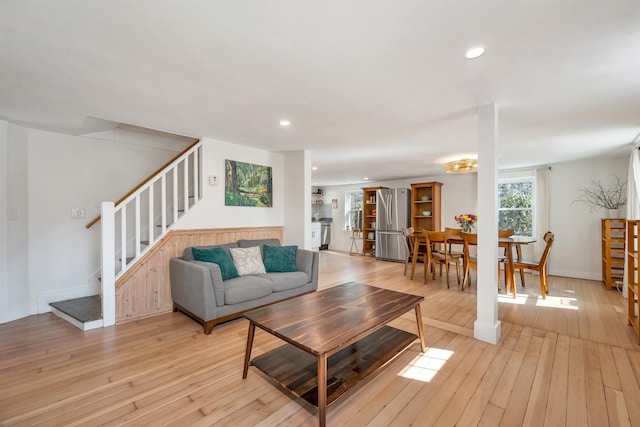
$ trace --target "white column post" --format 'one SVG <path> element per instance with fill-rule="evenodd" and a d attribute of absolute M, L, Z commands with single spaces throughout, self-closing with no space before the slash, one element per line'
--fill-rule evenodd
<path fill-rule="evenodd" d="M 493 103 L 480 106 L 478 110 L 478 183 L 477 194 L 478 218 L 478 243 L 477 318 L 474 324 L 474 338 L 494 344 L 498 343 L 501 333 L 501 325 L 498 319 L 497 280 L 498 233 L 497 188 L 497 156 L 498 134 L 498 110 L 496 105 Z"/>
<path fill-rule="evenodd" d="M 115 325 L 115 231 L 115 221 L 114 212 L 115 208 L 113 202 L 102 202 L 101 207 L 101 264 L 102 306 L 103 326 Z M 126 253 L 122 255 L 126 258 Z"/>

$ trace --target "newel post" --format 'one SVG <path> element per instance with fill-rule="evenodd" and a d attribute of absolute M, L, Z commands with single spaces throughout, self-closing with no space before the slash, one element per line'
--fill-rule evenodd
<path fill-rule="evenodd" d="M 103 326 L 110 326 L 115 324 L 115 260 L 116 256 L 115 251 L 115 208 L 113 202 L 102 202 L 101 208 L 101 290 Z"/>

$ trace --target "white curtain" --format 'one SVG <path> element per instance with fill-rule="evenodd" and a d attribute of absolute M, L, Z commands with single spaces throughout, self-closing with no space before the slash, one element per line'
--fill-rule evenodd
<path fill-rule="evenodd" d="M 626 219 L 640 219 L 640 149 L 637 144 L 632 151 L 630 157 L 627 184 L 627 196 Z M 626 255 L 625 257 L 625 265 L 623 281 L 623 294 L 626 299 L 627 297 L 627 272 Z"/>
<path fill-rule="evenodd" d="M 550 173 L 551 167 L 537 168 L 535 172 L 536 182 L 536 232 L 535 255 L 533 259 L 540 259 L 546 245 L 543 238 L 545 233 L 550 230 L 550 193 L 549 189 Z"/>

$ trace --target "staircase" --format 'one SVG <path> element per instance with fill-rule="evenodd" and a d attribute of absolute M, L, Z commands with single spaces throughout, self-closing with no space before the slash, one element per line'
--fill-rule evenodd
<path fill-rule="evenodd" d="M 51 311 L 80 328 L 86 330 L 115 324 L 115 295 L 116 283 L 124 273 L 143 258 L 181 218 L 200 201 L 202 196 L 201 164 L 202 142 L 196 142 L 137 186 L 117 202 L 102 202 L 101 215 L 86 225 L 90 228 L 97 223 L 101 222 L 101 270 L 100 275 L 101 295 L 51 303 Z M 96 307 L 100 308 L 100 315 L 96 317 Z"/>

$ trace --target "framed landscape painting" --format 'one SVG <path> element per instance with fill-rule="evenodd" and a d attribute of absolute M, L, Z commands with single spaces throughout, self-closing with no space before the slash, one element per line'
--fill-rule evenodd
<path fill-rule="evenodd" d="M 225 206 L 253 206 L 272 207 L 272 167 L 241 162 L 227 159 L 225 162 Z"/>

